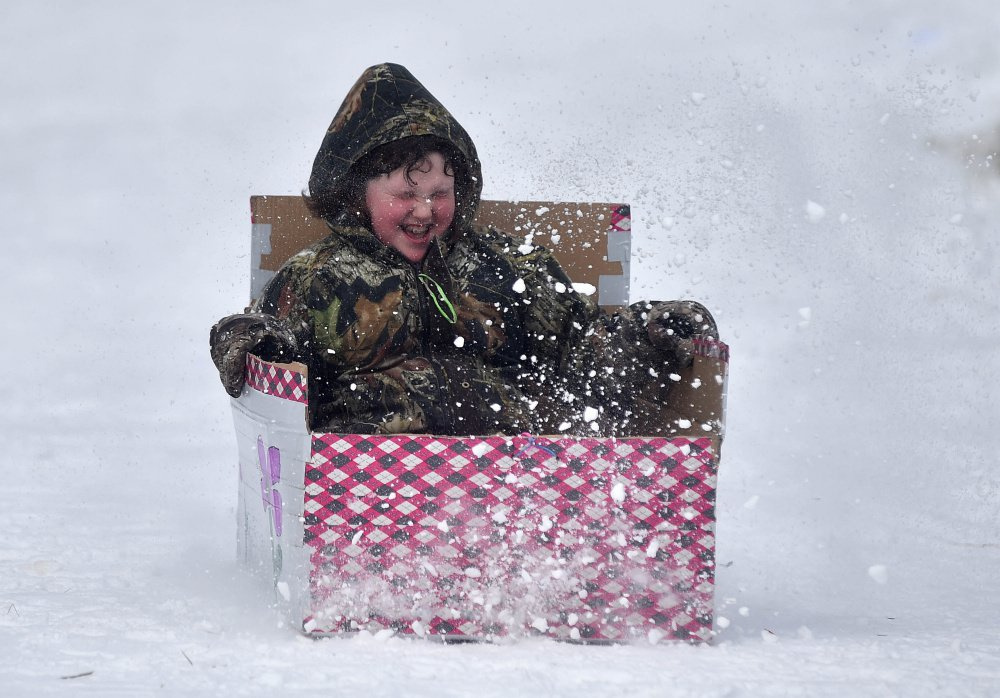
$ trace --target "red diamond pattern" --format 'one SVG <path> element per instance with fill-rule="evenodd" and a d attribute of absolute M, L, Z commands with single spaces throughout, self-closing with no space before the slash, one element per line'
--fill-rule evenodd
<path fill-rule="evenodd" d="M 710 438 L 622 438 L 374 436 L 314 434 L 311 463 L 307 464 L 305 498 L 306 543 L 313 548 L 310 582 L 314 611 L 304 624 L 313 634 L 390 628 L 405 634 L 480 637 L 538 634 L 570 640 L 623 641 L 634 639 L 704 641 L 711 637 L 714 572 L 714 506 L 717 460 Z"/>
<path fill-rule="evenodd" d="M 307 404 L 306 378 L 302 373 L 278 366 L 248 353 L 246 371 L 246 382 L 253 388 L 263 393 L 284 399 Z"/>

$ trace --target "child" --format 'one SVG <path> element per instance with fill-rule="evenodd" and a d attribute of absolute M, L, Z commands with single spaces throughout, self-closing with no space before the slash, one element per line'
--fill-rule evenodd
<path fill-rule="evenodd" d="M 614 436 L 661 433 L 655 416 L 668 376 L 690 363 L 693 336 L 718 337 L 713 319 L 701 305 L 691 301 L 635 304 L 621 314 L 607 316 L 589 298 L 579 295 L 551 253 L 538 246 L 525 252 L 505 233 L 472 225 L 482 189 L 481 166 L 472 140 L 451 114 L 401 65 L 383 64 L 367 69 L 348 94 L 330 126 L 314 162 L 306 203 L 331 229 L 327 237 L 288 260 L 247 313 L 224 318 L 211 330 L 211 352 L 228 393 L 240 395 L 247 351 L 271 360 L 298 360 L 308 365 L 312 430 L 345 433 L 431 433 L 443 435 L 562 433 Z"/>

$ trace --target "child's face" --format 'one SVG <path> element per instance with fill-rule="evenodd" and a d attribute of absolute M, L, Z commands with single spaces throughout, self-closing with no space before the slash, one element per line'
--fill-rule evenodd
<path fill-rule="evenodd" d="M 366 189 L 366 203 L 375 235 L 384 244 L 396 250 L 410 262 L 416 264 L 422 261 L 433 239 L 443 234 L 451 225 L 455 211 L 454 177 L 446 173 L 444 156 L 436 152 L 428 155 L 424 162 L 408 173 L 404 167 L 369 180 Z"/>

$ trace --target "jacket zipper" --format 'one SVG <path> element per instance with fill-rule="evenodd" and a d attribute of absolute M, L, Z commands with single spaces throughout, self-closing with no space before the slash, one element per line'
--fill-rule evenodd
<path fill-rule="evenodd" d="M 447 403 L 445 391 L 447 384 L 447 379 L 438 368 L 433 360 L 429 337 L 431 329 L 431 320 L 430 303 L 426 296 L 427 292 L 419 278 L 420 271 L 411 267 L 418 300 L 418 309 L 421 326 L 420 340 L 422 353 L 429 363 L 438 386 L 436 398 L 440 411 L 446 415 L 446 419 L 451 422 L 454 428 L 455 418 L 453 406 Z"/>
<path fill-rule="evenodd" d="M 411 267 L 413 278 L 418 300 L 418 306 L 421 328 L 420 339 L 422 352 L 429 360 L 430 356 L 429 332 L 430 326 L 430 319 L 429 304 L 426 296 L 426 291 L 419 279 L 419 271 Z"/>

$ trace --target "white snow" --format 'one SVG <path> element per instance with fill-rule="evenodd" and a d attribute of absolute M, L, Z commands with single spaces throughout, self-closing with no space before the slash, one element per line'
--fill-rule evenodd
<path fill-rule="evenodd" d="M 887 566 L 880 564 L 869 566 L 868 571 L 869 576 L 876 582 L 883 585 L 888 583 L 889 577 Z"/>
<path fill-rule="evenodd" d="M 808 200 L 805 205 L 805 210 L 807 218 L 811 223 L 818 223 L 826 216 L 826 208 L 820 204 L 811 200 Z"/>
<path fill-rule="evenodd" d="M 799 319 L 798 324 L 799 327 L 807 327 L 811 323 L 812 317 L 812 307 L 805 306 L 798 309 L 798 315 Z"/>
<path fill-rule="evenodd" d="M 376 4 L 229 2 L 78 3 L 6 2 L 1 23 L 0 208 L 3 212 L 3 396 L 0 402 L 0 646 L 3 696 L 97 695 L 734 696 L 991 696 L 1000 684 L 1000 442 L 996 386 L 1000 383 L 1000 240 L 995 128 L 1000 116 L 999 16 L 990 0 L 718 3 L 638 2 L 625 7 L 612 31 L 606 3 L 497 3 L 437 14 L 388 0 Z M 235 444 L 229 404 L 207 355 L 211 323 L 247 303 L 250 195 L 299 193 L 337 104 L 364 67 L 386 59 L 404 63 L 461 118 L 484 160 L 486 197 L 532 201 L 606 200 L 632 203 L 632 299 L 698 298 L 711 308 L 733 350 L 717 505 L 717 636 L 712 646 L 583 646 L 528 639 L 511 644 L 450 646 L 377 634 L 312 642 L 280 622 L 235 562 Z M 831 213 L 812 222 L 802 205 L 811 200 Z M 807 307 L 814 321 L 802 332 L 794 309 Z M 711 96 L 692 108 L 692 88 Z"/>
<path fill-rule="evenodd" d="M 620 504 L 626 499 L 626 491 L 624 483 L 620 482 L 616 482 L 612 487 L 610 491 L 610 495 L 613 501 Z"/>
<path fill-rule="evenodd" d="M 647 639 L 650 644 L 655 645 L 661 641 L 666 635 L 665 631 L 661 630 L 657 628 L 653 628 L 647 632 Z"/>

